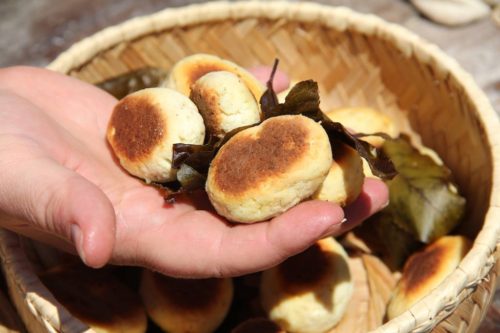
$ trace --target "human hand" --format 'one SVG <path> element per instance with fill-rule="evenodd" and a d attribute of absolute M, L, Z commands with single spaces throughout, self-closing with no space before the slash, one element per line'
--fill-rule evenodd
<path fill-rule="evenodd" d="M 248 225 L 230 224 L 208 208 L 206 198 L 182 198 L 172 205 L 166 203 L 157 190 L 130 176 L 118 166 L 105 140 L 106 127 L 116 100 L 106 93 L 92 86 L 71 78 L 42 69 L 18 67 L 0 70 L 0 225 L 33 238 L 44 241 L 68 251 L 77 252 L 85 263 L 92 267 L 100 267 L 109 261 L 118 264 L 144 266 L 172 276 L 191 277 L 230 276 L 243 274 L 268 268 L 305 249 L 322 237 L 343 233 L 377 211 L 387 203 L 388 195 L 385 184 L 373 179 L 367 179 L 359 199 L 344 210 L 337 205 L 326 202 L 312 201 L 302 203 L 270 221 Z"/>

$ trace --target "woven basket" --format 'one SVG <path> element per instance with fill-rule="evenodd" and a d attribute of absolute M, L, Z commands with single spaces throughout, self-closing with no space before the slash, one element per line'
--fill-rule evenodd
<path fill-rule="evenodd" d="M 346 8 L 334 8 L 308 3 L 218 2 L 166 10 L 150 16 L 137 18 L 104 30 L 76 44 L 50 64 L 48 68 L 94 83 L 136 69 L 148 66 L 168 68 L 184 56 L 200 52 L 215 54 L 234 61 L 243 66 L 272 63 L 275 57 L 280 58 L 280 68 L 297 80 L 313 79 L 319 82 L 323 109 L 344 106 L 372 106 L 398 119 L 404 128 L 411 128 L 419 134 L 424 144 L 436 150 L 453 172 L 459 187 L 467 199 L 467 215 L 460 232 L 474 239 L 473 247 L 457 268 L 442 285 L 400 316 L 377 328 L 376 332 L 475 332 L 494 293 L 497 273 L 495 250 L 499 241 L 500 225 L 494 217 L 500 213 L 499 171 L 500 161 L 500 128 L 498 118 L 484 94 L 458 64 L 434 46 L 396 25 L 387 23 L 374 16 L 357 14 Z M 0 248 L 11 296 L 28 329 L 32 332 L 81 332 L 88 329 L 58 304 L 36 277 L 22 250 L 20 239 L 10 232 L 2 231 L 0 235 Z"/>

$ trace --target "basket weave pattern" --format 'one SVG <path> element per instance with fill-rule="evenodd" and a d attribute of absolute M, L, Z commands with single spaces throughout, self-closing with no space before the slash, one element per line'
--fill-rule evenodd
<path fill-rule="evenodd" d="M 333 8 L 307 3 L 238 3 L 212 3 L 164 11 L 150 16 L 133 19 L 121 25 L 109 28 L 75 45 L 49 65 L 51 69 L 69 74 L 85 81 L 93 83 L 136 69 L 148 66 L 169 68 L 177 61 L 187 55 L 200 52 L 215 54 L 234 61 L 243 66 L 272 63 L 274 58 L 280 58 L 280 67 L 296 80 L 313 79 L 319 82 L 323 110 L 341 106 L 371 106 L 383 111 L 395 119 L 404 131 L 416 130 L 424 144 L 436 150 L 453 172 L 460 189 L 467 199 L 467 215 L 461 232 L 475 239 L 473 248 L 452 275 L 438 288 L 404 314 L 378 328 L 373 332 L 428 332 L 440 323 L 434 332 L 473 332 L 477 327 L 493 294 L 497 273 L 494 254 L 499 241 L 500 225 L 494 218 L 500 212 L 499 181 L 499 122 L 489 102 L 470 77 L 452 60 L 435 47 L 396 25 L 389 24 L 373 16 L 356 14 L 345 8 Z M 1 245 L 2 252 L 9 252 L 5 245 Z"/>

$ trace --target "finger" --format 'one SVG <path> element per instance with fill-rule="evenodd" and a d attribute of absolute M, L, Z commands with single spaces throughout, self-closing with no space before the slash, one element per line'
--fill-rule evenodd
<path fill-rule="evenodd" d="M 88 130 L 88 124 L 96 125 L 92 128 L 101 134 L 105 133 L 111 112 L 116 103 L 116 99 L 104 91 L 92 85 L 65 75 L 41 68 L 21 66 L 0 69 L 0 88 L 11 92 L 29 101 L 66 126 L 70 126 L 72 131 L 79 131 L 82 127 Z"/>
<path fill-rule="evenodd" d="M 168 223 L 164 223 L 160 228 L 152 228 L 137 238 L 139 243 L 134 247 L 137 251 L 139 263 L 168 275 L 186 277 L 235 276 L 264 269 L 278 263 L 291 255 L 301 252 L 319 239 L 332 232 L 343 219 L 343 211 L 338 205 L 317 201 L 310 201 L 298 205 L 270 222 L 257 223 L 248 225 L 240 224 L 230 224 L 220 219 L 216 214 L 200 211 L 187 213 Z"/>
<path fill-rule="evenodd" d="M 280 92 L 285 90 L 290 86 L 290 81 L 287 75 L 282 71 L 278 69 L 275 74 L 273 82 L 273 87 L 276 92 Z M 260 81 L 265 84 L 269 79 L 272 71 L 272 67 L 266 66 L 257 66 L 249 68 L 249 71 Z"/>
<path fill-rule="evenodd" d="M 301 252 L 318 240 L 327 236 L 333 236 L 341 234 L 360 223 L 366 218 L 383 207 L 387 202 L 388 194 L 386 186 L 380 181 L 373 179 L 366 179 L 360 198 L 344 210 L 347 221 L 344 224 L 344 211 L 337 205 L 326 202 L 312 201 L 301 203 L 269 222 L 250 224 L 232 224 L 225 222 L 215 214 L 199 211 L 189 212 L 163 224 L 159 228 L 151 227 L 142 234 L 136 237 L 138 243 L 133 247 L 135 253 L 129 253 L 124 256 L 130 258 L 136 255 L 137 263 L 171 276 L 188 277 L 236 276 L 262 270 L 273 266 L 293 255 Z"/>
<path fill-rule="evenodd" d="M 364 183 L 362 191 L 358 199 L 342 211 L 339 206 L 325 202 L 315 201 L 305 202 L 291 209 L 267 224 L 261 223 L 249 226 L 242 225 L 231 228 L 220 247 L 226 247 L 219 257 L 227 261 L 221 261 L 220 275 L 238 275 L 248 269 L 259 270 L 273 266 L 293 255 L 301 252 L 318 240 L 327 236 L 338 236 L 357 226 L 366 219 L 386 206 L 388 202 L 388 191 L 386 186 L 382 181 L 368 177 Z M 265 233 L 266 237 L 262 238 L 258 233 Z M 224 258 L 225 253 L 230 254 Z"/>
<path fill-rule="evenodd" d="M 21 160 L 17 159 L 15 166 L 4 163 L 0 164 L 0 171 L 2 175 L 0 182 L 0 210 L 13 217 L 25 222 L 21 225 L 6 225 L 6 227 L 42 240 L 50 239 L 54 235 L 74 245 L 79 255 L 86 264 L 92 267 L 99 267 L 107 263 L 113 251 L 115 230 L 114 211 L 107 197 L 93 184 L 74 172 L 63 167 L 50 158 L 42 157 Z"/>
<path fill-rule="evenodd" d="M 358 198 L 351 204 L 344 209 L 346 222 L 342 226 L 345 231 L 351 229 L 388 205 L 389 199 L 389 194 L 387 186 L 380 180 L 373 178 L 366 178 L 363 187 L 362 191 Z"/>

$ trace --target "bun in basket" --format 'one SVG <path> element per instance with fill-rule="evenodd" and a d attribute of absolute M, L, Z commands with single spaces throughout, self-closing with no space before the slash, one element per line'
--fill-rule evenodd
<path fill-rule="evenodd" d="M 202 117 L 199 113 L 195 104 L 187 97 L 176 91 L 166 88 L 148 88 L 133 93 L 120 100 L 114 109 L 107 130 L 107 139 L 123 167 L 131 174 L 147 181 L 163 182 L 175 180 L 176 170 L 171 168 L 172 158 L 172 147 L 174 143 L 202 144 L 205 136 L 205 129 Z"/>
<path fill-rule="evenodd" d="M 236 74 L 245 84 L 258 101 L 265 90 L 265 86 L 252 75 L 252 74 L 242 67 L 228 60 L 223 59 L 213 55 L 200 53 L 188 56 L 180 60 L 173 66 L 167 78 L 161 85 L 178 91 L 189 97 L 191 90 L 191 86 L 200 78 L 207 73 L 217 71 L 227 71 Z"/>
<path fill-rule="evenodd" d="M 388 305 L 387 312 L 388 319 L 392 319 L 405 311 L 422 298 L 428 294 L 434 289 L 450 274 L 454 271 L 462 259 L 471 247 L 471 242 L 466 238 L 462 236 L 444 236 L 433 243 L 427 246 L 422 250 L 413 254 L 406 262 L 403 271 L 402 276 Z"/>
<path fill-rule="evenodd" d="M 214 279 L 179 279 L 169 277 L 144 269 L 141 281 L 140 292 L 146 310 L 151 319 L 163 330 L 170 333 L 211 333 L 219 326 L 226 316 L 233 298 L 233 284 L 231 278 Z"/>
<path fill-rule="evenodd" d="M 205 74 L 194 83 L 191 87 L 190 99 L 197 105 L 198 109 L 204 120 L 208 132 L 219 137 L 223 137 L 228 132 L 236 128 L 244 126 L 258 123 L 261 119 L 259 106 L 255 98 L 247 87 L 243 82 L 236 74 L 226 71 L 217 71 Z"/>
<path fill-rule="evenodd" d="M 76 317 L 96 331 L 102 333 L 145 333 L 147 328 L 147 317 L 139 296 L 110 273 L 105 270 L 92 270 L 79 264 L 78 265 L 62 266 L 55 267 L 41 274 L 40 278 L 58 301 Z"/>
<path fill-rule="evenodd" d="M 304 252 L 288 259 L 276 267 L 262 273 L 260 294 L 263 307 L 270 319 L 277 323 L 285 330 L 289 332 L 314 333 L 323 333 L 335 326 L 340 320 L 345 312 L 353 291 L 353 285 L 347 261 L 347 254 L 339 243 L 334 238 L 330 237 L 321 240 Z"/>
<path fill-rule="evenodd" d="M 326 114 L 332 121 L 339 122 L 347 128 L 357 133 L 369 134 L 378 133 L 384 133 L 392 137 L 396 137 L 399 135 L 399 131 L 395 122 L 390 117 L 375 109 L 367 107 L 349 107 L 345 108 L 334 109 L 326 113 Z M 384 140 L 382 137 L 374 136 L 367 136 L 362 139 L 376 147 L 382 147 Z"/>
<path fill-rule="evenodd" d="M 213 160 L 208 172 L 206 190 L 211 202 L 219 214 L 235 222 L 251 223 L 268 219 L 285 211 L 313 194 L 324 180 L 332 163 L 331 147 L 328 137 L 321 125 L 306 117 L 296 115 L 274 117 L 266 120 L 257 126 L 246 129 L 236 134 L 222 147 Z"/>

